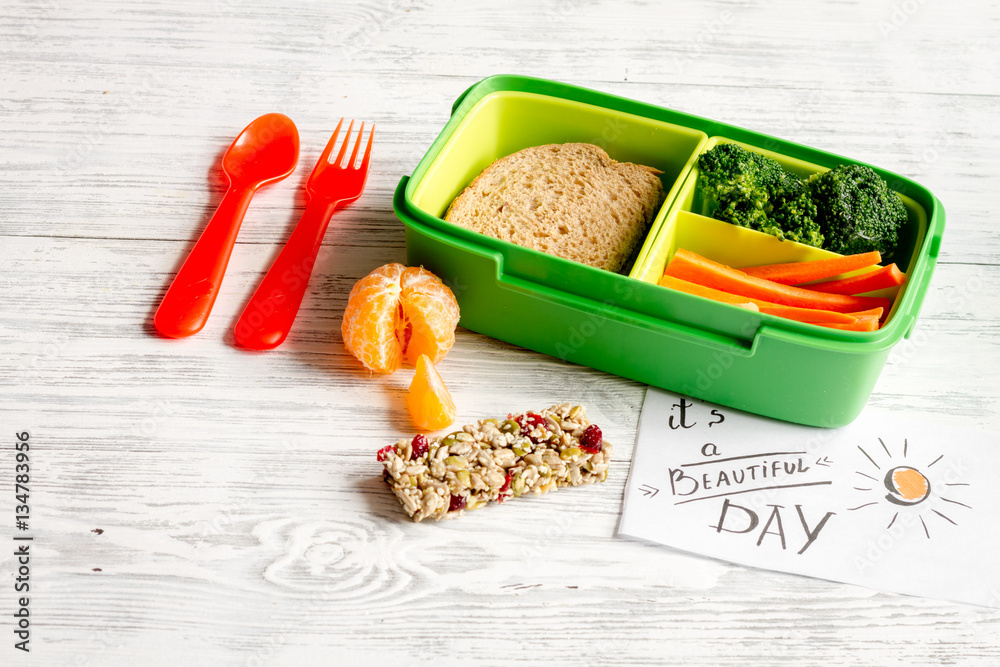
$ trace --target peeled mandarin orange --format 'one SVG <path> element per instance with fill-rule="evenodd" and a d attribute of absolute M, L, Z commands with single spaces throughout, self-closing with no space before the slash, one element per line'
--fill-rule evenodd
<path fill-rule="evenodd" d="M 436 430 L 445 428 L 454 422 L 457 414 L 457 409 L 449 391 L 428 355 L 421 353 L 416 364 L 416 371 L 406 399 L 407 407 L 414 423 L 420 428 L 426 430 Z"/>
<path fill-rule="evenodd" d="M 425 354 L 435 363 L 443 359 L 454 343 L 459 314 L 459 306 L 452 292 L 437 276 L 421 267 L 406 267 L 396 262 L 378 268 L 356 283 L 350 293 L 342 324 L 342 334 L 346 348 L 372 372 L 391 373 L 398 369 L 403 361 L 414 365 L 420 355 Z"/>

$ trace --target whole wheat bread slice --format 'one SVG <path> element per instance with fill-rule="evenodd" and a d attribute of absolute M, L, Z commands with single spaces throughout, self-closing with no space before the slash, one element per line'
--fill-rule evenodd
<path fill-rule="evenodd" d="M 658 170 L 645 166 L 614 161 L 598 146 L 582 143 L 566 143 L 530 147 L 497 160 L 485 169 L 450 205 L 445 215 L 445 220 L 499 239 L 611 271 L 620 272 L 642 240 L 661 202 L 663 191 Z"/>

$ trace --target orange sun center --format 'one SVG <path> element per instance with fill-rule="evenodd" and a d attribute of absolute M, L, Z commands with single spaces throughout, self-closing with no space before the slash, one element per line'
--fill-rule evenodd
<path fill-rule="evenodd" d="M 929 486 L 928 482 L 925 476 L 914 468 L 901 468 L 895 471 L 892 478 L 893 484 L 901 497 L 906 500 L 917 500 L 922 498 L 927 494 Z"/>

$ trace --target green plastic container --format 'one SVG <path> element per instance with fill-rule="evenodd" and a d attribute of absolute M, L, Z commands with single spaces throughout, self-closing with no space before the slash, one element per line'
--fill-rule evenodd
<path fill-rule="evenodd" d="M 909 275 L 884 326 L 875 332 L 845 332 L 779 318 L 669 290 L 656 284 L 668 259 L 679 245 L 736 266 L 820 257 L 828 253 L 702 217 L 696 183 L 698 155 L 720 141 L 737 141 L 766 152 L 802 175 L 855 161 L 725 124 L 615 96 L 545 80 L 515 76 L 492 76 L 474 85 L 455 102 L 451 118 L 410 177 L 403 177 L 394 195 L 394 209 L 406 228 L 408 264 L 427 267 L 451 285 L 461 306 L 462 327 L 570 361 L 724 405 L 788 421 L 827 427 L 846 425 L 861 412 L 893 345 L 910 334 L 935 266 L 944 225 L 943 206 L 928 190 L 908 179 L 874 168 L 904 199 L 910 217 L 896 262 Z M 660 168 L 666 197 L 629 274 L 622 276 L 505 242 L 448 223 L 441 218 L 453 198 L 492 161 L 528 146 L 573 141 L 600 144 L 613 158 Z"/>

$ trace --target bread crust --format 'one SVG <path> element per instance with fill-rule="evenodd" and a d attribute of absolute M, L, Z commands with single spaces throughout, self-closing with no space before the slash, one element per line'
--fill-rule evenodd
<path fill-rule="evenodd" d="M 614 272 L 622 270 L 646 234 L 663 198 L 663 189 L 658 170 L 647 166 L 614 161 L 601 147 L 584 143 L 564 143 L 530 147 L 498 159 L 477 176 L 450 205 L 444 217 L 447 221 L 496 238 Z"/>

